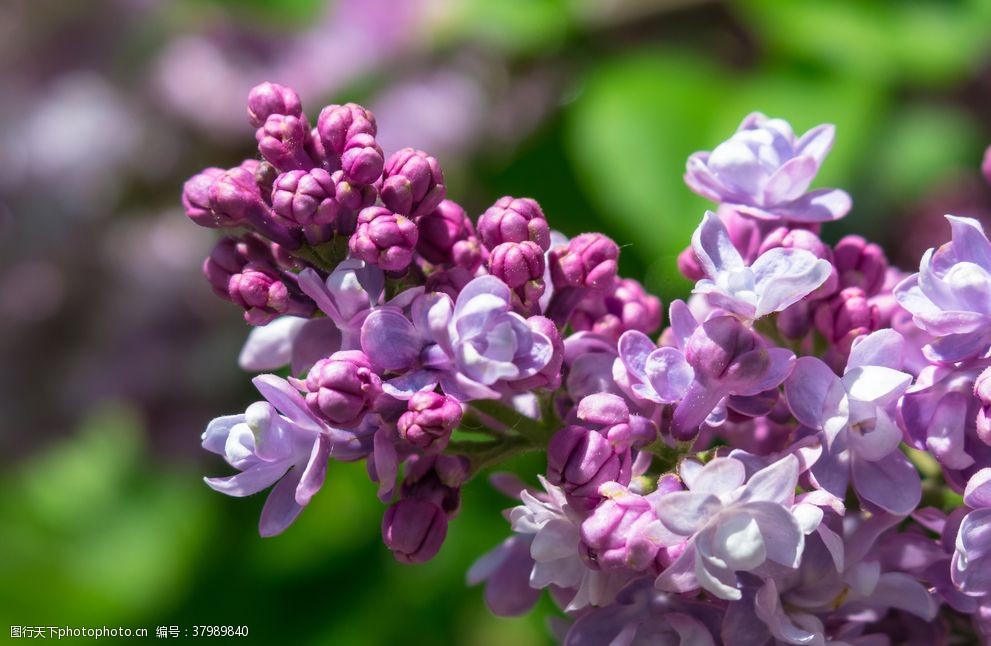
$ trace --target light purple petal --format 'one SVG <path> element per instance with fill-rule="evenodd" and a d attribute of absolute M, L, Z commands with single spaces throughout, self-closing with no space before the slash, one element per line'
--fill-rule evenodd
<path fill-rule="evenodd" d="M 861 402 L 871 402 L 883 406 L 894 402 L 908 387 L 912 381 L 911 375 L 894 369 L 878 366 L 861 366 L 847 370 L 842 379 L 843 385 L 850 397 Z"/>
<path fill-rule="evenodd" d="M 877 409 L 872 428 L 865 432 L 852 425 L 847 435 L 849 449 L 860 459 L 873 462 L 882 459 L 896 450 L 902 439 L 902 433 L 893 420 L 882 409 Z"/>
<path fill-rule="evenodd" d="M 669 312 L 670 326 L 678 343 L 677 347 L 683 350 L 690 336 L 692 335 L 699 324 L 689 307 L 683 300 L 677 299 L 672 302 L 669 308 Z"/>
<path fill-rule="evenodd" d="M 904 338 L 895 330 L 886 328 L 861 337 L 854 341 L 850 355 L 847 362 L 847 370 L 854 368 L 866 366 L 874 366 L 883 367 L 900 371 L 903 365 L 904 347 Z"/>
<path fill-rule="evenodd" d="M 757 472 L 748 481 L 740 497 L 740 502 L 763 501 L 768 501 L 780 504 L 791 504 L 797 484 L 799 473 L 799 463 L 797 458 L 790 454 Z"/>
<path fill-rule="evenodd" d="M 240 473 L 225 478 L 204 478 L 205 483 L 216 491 L 235 497 L 240 497 L 252 495 L 271 486 L 284 476 L 291 465 L 287 462 L 279 462 L 271 464 L 260 463 Z"/>
<path fill-rule="evenodd" d="M 269 537 L 280 534 L 292 524 L 304 508 L 295 501 L 295 492 L 300 480 L 300 473 L 298 469 L 291 469 L 278 483 L 270 493 L 263 507 L 259 523 L 260 536 Z"/>
<path fill-rule="evenodd" d="M 976 219 L 945 215 L 951 226 L 953 251 L 958 259 L 974 262 L 987 270 L 991 270 L 991 244 L 988 240 L 979 222 Z"/>
<path fill-rule="evenodd" d="M 769 179 L 763 189 L 762 203 L 767 206 L 796 200 L 806 192 L 818 169 L 816 160 L 808 156 L 798 156 L 789 160 L 780 166 Z"/>
<path fill-rule="evenodd" d="M 718 510 L 721 505 L 718 498 L 710 494 L 685 491 L 669 493 L 654 500 L 654 506 L 658 517 L 666 527 L 677 534 L 684 536 L 690 536 L 714 513 Z"/>
<path fill-rule="evenodd" d="M 647 358 L 657 347 L 646 334 L 637 330 L 628 330 L 622 334 L 618 342 L 618 351 L 623 363 L 629 372 L 641 382 L 647 382 L 646 365 Z"/>
<path fill-rule="evenodd" d="M 811 191 L 790 203 L 783 206 L 776 206 L 773 212 L 779 216 L 791 221 L 809 223 L 825 222 L 838 220 L 847 214 L 852 206 L 852 201 L 848 193 L 842 190 L 825 188 Z"/>
<path fill-rule="evenodd" d="M 290 363 L 295 337 L 308 320 L 300 317 L 282 316 L 265 325 L 253 328 L 240 353 L 238 360 L 239 366 L 246 371 L 258 372 L 278 369 Z"/>
<path fill-rule="evenodd" d="M 692 241 L 692 246 L 701 265 L 703 270 L 709 277 L 713 277 L 724 271 L 728 271 L 744 267 L 744 262 L 738 251 L 733 245 L 725 226 L 715 213 L 707 210 L 702 221 L 693 234 Z"/>
<path fill-rule="evenodd" d="M 822 124 L 811 129 L 802 135 L 795 145 L 795 155 L 807 155 L 816 160 L 817 164 L 821 165 L 832 147 L 835 135 L 835 126 L 832 124 Z"/>
<path fill-rule="evenodd" d="M 723 196 L 733 192 L 723 185 L 711 171 L 706 164 L 708 153 L 695 153 L 688 158 L 684 178 L 689 187 L 698 194 L 715 202 L 723 201 Z"/>
<path fill-rule="evenodd" d="M 791 374 L 785 383 L 785 395 L 790 409 L 799 422 L 813 429 L 828 429 L 834 434 L 845 426 L 849 415 L 848 403 L 845 390 L 841 381 L 825 363 L 815 357 L 802 357 L 797 359 Z"/>
<path fill-rule="evenodd" d="M 672 403 L 678 401 L 684 397 L 694 379 L 694 370 L 687 362 L 682 352 L 674 348 L 668 347 L 661 347 L 649 354 L 644 367 L 648 382 L 661 401 L 665 403 Z"/>
<path fill-rule="evenodd" d="M 950 392 L 940 398 L 927 429 L 926 448 L 930 450 L 940 463 L 951 469 L 964 469 L 974 464 L 974 459 L 965 451 L 965 428 L 967 421 L 968 395 L 958 392 Z M 987 500 L 991 504 L 991 496 Z"/>
<path fill-rule="evenodd" d="M 696 550 L 693 544 L 689 543 L 682 554 L 655 579 L 655 588 L 670 592 L 683 593 L 696 590 L 700 587 L 695 572 Z"/>
<path fill-rule="evenodd" d="M 716 457 L 702 467 L 693 468 L 689 465 L 698 465 L 693 461 L 684 461 L 681 473 L 686 485 L 694 494 L 721 494 L 731 492 L 743 484 L 746 475 L 744 465 L 740 461 L 730 458 Z"/>
<path fill-rule="evenodd" d="M 929 622 L 935 618 L 938 606 L 933 596 L 925 586 L 910 575 L 900 572 L 886 572 L 881 575 L 869 598 L 869 602 L 880 606 L 900 609 L 913 614 Z"/>
<path fill-rule="evenodd" d="M 404 371 L 414 364 L 422 347 L 422 340 L 412 324 L 400 311 L 391 309 L 378 309 L 369 314 L 361 328 L 361 343 L 362 349 L 374 365 L 389 371 Z"/>
<path fill-rule="evenodd" d="M 325 282 L 314 269 L 307 267 L 298 274 L 297 281 L 301 290 L 314 301 L 320 310 L 341 326 L 347 321 L 333 301 L 331 294 Z"/>
<path fill-rule="evenodd" d="M 246 418 L 244 414 L 239 414 L 235 415 L 223 416 L 212 419 L 201 436 L 202 446 L 206 450 L 219 455 L 224 455 L 226 443 L 232 428 L 237 425 L 244 423 Z"/>
<path fill-rule="evenodd" d="M 991 467 L 987 467 L 979 470 L 971 477 L 967 484 L 964 494 L 964 502 L 969 506 L 973 508 L 982 508 L 991 507 Z"/>
<path fill-rule="evenodd" d="M 301 429 L 319 433 L 323 431 L 323 425 L 313 416 L 300 393 L 284 379 L 275 375 L 265 374 L 254 377 L 252 382 L 261 394 L 283 415 Z"/>
<path fill-rule="evenodd" d="M 767 314 L 780 311 L 797 302 L 816 289 L 826 281 L 832 270 L 832 266 L 828 261 L 820 259 L 810 252 L 800 249 L 774 248 L 759 256 L 751 267 L 755 280 L 755 290 L 758 295 L 755 316 L 758 318 Z"/>
<path fill-rule="evenodd" d="M 300 482 L 296 490 L 295 499 L 299 505 L 304 506 L 308 504 L 312 497 L 322 486 L 325 479 L 332 446 L 332 442 L 329 436 L 325 434 L 319 434 L 316 439 L 309 459 L 301 475 Z"/>
<path fill-rule="evenodd" d="M 769 348 L 768 353 L 770 361 L 768 368 L 761 380 L 754 383 L 749 387 L 736 393 L 740 395 L 756 395 L 769 390 L 776 389 L 791 374 L 797 359 L 792 351 L 782 348 Z"/>
<path fill-rule="evenodd" d="M 305 374 L 318 361 L 341 349 L 359 349 L 357 348 L 343 348 L 341 331 L 335 322 L 328 318 L 309 319 L 301 328 L 292 345 L 291 358 L 291 370 L 293 374 L 298 375 Z"/>
<path fill-rule="evenodd" d="M 395 398 L 403 400 L 407 400 L 413 396 L 416 392 L 423 390 L 433 390 L 437 384 L 437 376 L 435 372 L 424 370 L 417 370 L 383 382 L 382 386 L 385 393 Z"/>
<path fill-rule="evenodd" d="M 854 455 L 851 461 L 851 469 L 854 487 L 859 495 L 864 499 L 895 515 L 903 516 L 909 514 L 918 504 L 921 498 L 921 480 L 914 466 L 900 452 L 896 451 L 881 460 L 871 462 L 861 459 Z"/>

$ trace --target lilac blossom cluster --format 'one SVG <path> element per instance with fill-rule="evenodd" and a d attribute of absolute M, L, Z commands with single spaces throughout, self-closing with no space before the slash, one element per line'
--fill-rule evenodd
<path fill-rule="evenodd" d="M 284 532 L 322 486 L 331 462 L 363 460 L 385 506 L 381 537 L 399 561 L 424 562 L 438 553 L 460 504 L 460 488 L 474 476 L 523 452 L 546 452 L 546 470 L 532 486 L 508 474 L 493 474 L 493 484 L 520 503 L 507 512 L 511 535 L 470 569 L 468 582 L 485 584 L 485 602 L 499 616 L 529 612 L 545 589 L 568 617 L 555 625 L 564 644 L 830 644 L 947 643 L 952 634 L 988 641 L 991 626 L 991 244 L 977 221 L 949 216 L 951 240 L 923 255 L 917 274 L 890 267 L 880 247 L 852 234 L 831 245 L 819 238 L 821 226 L 848 214 L 852 200 L 842 189 L 809 189 L 833 142 L 834 127 L 823 124 L 798 137 L 786 121 L 750 114 L 727 142 L 689 157 L 685 182 L 713 202 L 677 263 L 695 286 L 689 301 L 672 301 L 663 331 L 661 302 L 635 280 L 618 276 L 619 245 L 597 232 L 567 238 L 552 229 L 536 200 L 503 196 L 474 221 L 448 194 L 439 161 L 420 150 L 382 151 L 373 114 L 354 104 L 326 106 L 311 126 L 294 91 L 268 82 L 253 89 L 247 105 L 261 157 L 227 170 L 209 167 L 186 183 L 182 202 L 194 223 L 227 231 L 203 266 L 215 293 L 241 307 L 253 328 L 240 359 L 260 393 L 244 413 L 214 419 L 203 434 L 203 447 L 223 457 L 238 473 L 206 481 L 219 492 L 243 497 L 271 488 L 259 524 L 265 537 Z"/>

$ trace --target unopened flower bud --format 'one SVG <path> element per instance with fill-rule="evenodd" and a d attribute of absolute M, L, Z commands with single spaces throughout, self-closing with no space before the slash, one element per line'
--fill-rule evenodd
<path fill-rule="evenodd" d="M 651 566 L 660 548 L 651 531 L 659 522 L 649 500 L 614 482 L 603 484 L 599 492 L 605 497 L 588 518 L 582 522 L 580 551 L 585 562 L 593 569 L 625 569 L 641 571 Z"/>
<path fill-rule="evenodd" d="M 553 249 L 549 257 L 552 280 L 556 289 L 570 286 L 603 289 L 610 287 L 615 280 L 618 267 L 619 248 L 610 238 L 598 233 L 586 233 L 573 238 L 566 247 Z"/>
<path fill-rule="evenodd" d="M 377 181 L 382 175 L 385 161 L 383 152 L 373 136 L 369 134 L 362 133 L 350 138 L 347 142 L 341 158 L 341 169 L 349 182 L 361 185 L 368 185 Z"/>
<path fill-rule="evenodd" d="M 252 325 L 263 325 L 288 311 L 289 299 L 289 289 L 276 273 L 256 268 L 249 265 L 243 269 L 241 273 L 231 276 L 228 287 L 228 293 L 231 300 L 245 309 L 245 320 Z"/>
<path fill-rule="evenodd" d="M 842 290 L 828 300 L 820 303 L 815 309 L 814 318 L 815 327 L 842 356 L 848 355 L 853 342 L 858 336 L 872 332 L 878 329 L 880 317 L 877 307 L 871 303 L 862 289 L 855 287 L 850 287 Z"/>
<path fill-rule="evenodd" d="M 354 103 L 348 103 L 343 105 L 331 105 L 324 108 L 319 115 L 317 122 L 317 130 L 326 152 L 340 158 L 344 153 L 348 143 L 351 139 L 359 135 L 369 135 L 373 138 L 377 133 L 377 128 L 374 116 L 371 112 Z"/>
<path fill-rule="evenodd" d="M 237 226 L 237 220 L 233 220 L 213 210 L 210 201 L 210 190 L 214 182 L 225 173 L 224 169 L 209 167 L 195 175 L 185 182 L 182 195 L 182 202 L 187 216 L 195 223 L 203 227 L 214 228 Z"/>
<path fill-rule="evenodd" d="M 499 245 L 508 242 L 520 242 L 528 241 L 536 243 L 544 252 L 550 248 L 550 233 L 547 221 L 538 203 L 531 198 L 514 198 L 510 196 L 504 196 L 498 200 L 482 214 L 478 222 L 478 230 L 481 241 L 488 249 L 492 250 Z"/>
<path fill-rule="evenodd" d="M 304 118 L 300 116 L 277 114 L 271 114 L 256 132 L 256 138 L 260 154 L 277 169 L 283 172 L 294 170 L 308 170 L 315 165 L 305 148 L 311 132 Z"/>
<path fill-rule="evenodd" d="M 488 259 L 489 273 L 506 283 L 514 292 L 519 301 L 516 307 L 529 315 L 538 311 L 538 300 L 545 290 L 544 280 L 545 262 L 543 250 L 534 242 L 526 241 L 522 242 L 506 242 L 494 247 Z"/>
<path fill-rule="evenodd" d="M 882 249 L 876 244 L 867 242 L 864 238 L 854 235 L 847 235 L 835 245 L 833 252 L 833 261 L 839 276 L 840 288 L 855 287 L 862 289 L 868 297 L 878 294 L 884 285 L 888 264 L 886 257 Z"/>
<path fill-rule="evenodd" d="M 434 210 L 447 194 L 442 171 L 437 160 L 424 152 L 409 148 L 405 148 L 393 154 L 385 164 L 384 179 L 380 192 L 381 201 L 394 212 L 415 219 Z"/>
<path fill-rule="evenodd" d="M 441 451 L 446 446 L 452 431 L 460 422 L 462 413 L 461 405 L 453 398 L 434 392 L 422 391 L 414 394 L 408 402 L 408 410 L 399 418 L 397 426 L 401 437 L 413 445 L 423 449 Z"/>
<path fill-rule="evenodd" d="M 274 114 L 293 116 L 299 118 L 302 114 L 301 102 L 296 92 L 290 88 L 266 81 L 254 87 L 249 93 L 247 110 L 249 123 L 256 128 L 262 127 L 270 116 Z"/>
<path fill-rule="evenodd" d="M 372 369 L 370 362 L 362 351 L 337 351 L 329 357 L 318 361 L 310 370 L 305 380 L 306 394 L 306 403 L 314 413 L 329 421 L 332 425 L 344 428 L 353 428 L 359 424 L 381 393 L 381 379 Z"/>
<path fill-rule="evenodd" d="M 428 561 L 436 555 L 446 537 L 448 521 L 445 512 L 437 505 L 432 502 L 418 498 L 404 498 L 389 507 L 383 516 L 382 533 L 384 544 L 390 549 L 397 560 L 406 563 L 418 563 Z"/>
<path fill-rule="evenodd" d="M 631 279 L 620 279 L 613 290 L 604 293 L 597 291 L 589 292 L 579 304 L 572 316 L 570 323 L 574 331 L 591 331 L 606 337 L 617 340 L 627 330 L 636 330 L 650 335 L 659 328 L 661 321 L 661 303 L 658 298 L 647 293 L 638 281 Z"/>
<path fill-rule="evenodd" d="M 358 217 L 356 230 L 350 241 L 351 252 L 357 257 L 369 263 L 388 271 L 402 271 L 410 265 L 418 237 L 416 225 L 408 218 L 382 207 L 370 207 L 361 211 Z"/>
<path fill-rule="evenodd" d="M 976 427 L 979 438 L 986 444 L 991 445 L 991 367 L 983 371 L 976 379 L 974 387 L 974 395 L 980 406 L 976 420 Z"/>
<path fill-rule="evenodd" d="M 439 265 L 446 264 L 454 264 L 464 267 L 470 271 L 476 270 L 481 262 L 482 258 L 481 250 L 475 237 L 475 232 L 470 220 L 461 206 L 450 200 L 443 200 L 433 211 L 422 216 L 416 222 L 418 230 L 417 252 L 428 262 Z"/>

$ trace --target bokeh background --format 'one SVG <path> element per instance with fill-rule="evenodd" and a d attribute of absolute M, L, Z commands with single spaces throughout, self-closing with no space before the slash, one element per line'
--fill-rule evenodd
<path fill-rule="evenodd" d="M 529 617 L 507 620 L 488 615 L 479 589 L 465 589 L 464 570 L 508 533 L 499 511 L 510 504 L 481 480 L 469 485 L 443 552 L 429 565 L 397 565 L 378 540 L 381 508 L 360 465 L 333 465 L 327 485 L 295 525 L 280 538 L 261 540 L 255 528 L 263 497 L 232 500 L 208 490 L 200 477 L 228 473 L 220 461 L 199 451 L 199 434 L 212 416 L 241 410 L 253 399 L 248 377 L 237 370 L 236 357 L 247 330 L 236 308 L 213 298 L 198 269 L 214 235 L 187 222 L 178 205 L 182 180 L 206 165 L 232 166 L 255 152 L 243 105 L 250 86 L 267 79 L 297 88 L 311 117 L 327 102 L 359 101 L 376 111 L 385 152 L 412 144 L 440 158 L 451 196 L 477 215 L 502 194 L 536 197 L 554 226 L 569 234 L 601 229 L 623 245 L 623 268 L 667 301 L 687 291 L 673 264 L 706 206 L 681 183 L 685 157 L 722 141 L 752 109 L 789 119 L 799 131 L 828 120 L 838 126 L 838 138 L 817 185 L 846 187 L 856 203 L 849 218 L 825 229 L 830 240 L 855 231 L 885 244 L 894 263 L 910 268 L 924 249 L 948 237 L 943 212 L 985 218 L 991 199 L 977 167 L 991 136 L 991 0 L 749 0 L 741 2 L 655 0 L 4 0 L 0 13 L 0 625 L 127 626 L 249 625 L 251 642 L 309 644 L 547 644 L 548 601 Z M 513 465 L 534 474 L 539 462 Z"/>

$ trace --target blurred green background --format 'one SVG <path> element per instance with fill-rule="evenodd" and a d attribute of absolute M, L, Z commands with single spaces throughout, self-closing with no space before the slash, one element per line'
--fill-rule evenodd
<path fill-rule="evenodd" d="M 504 193 L 536 197 L 554 226 L 568 234 L 601 229 L 623 245 L 623 269 L 667 301 L 688 291 L 674 264 L 707 204 L 683 186 L 685 157 L 719 143 L 753 109 L 789 119 L 799 132 L 824 121 L 837 124 L 837 141 L 816 185 L 845 187 L 854 197 L 854 212 L 824 233 L 830 241 L 853 231 L 885 244 L 894 263 L 910 268 L 923 250 L 947 237 L 944 211 L 986 219 L 991 200 L 977 167 L 991 136 L 991 0 L 866 1 L 518 0 L 96 0 L 80 3 L 22 0 L 0 6 L 0 301 L 0 625 L 128 626 L 248 625 L 252 643 L 543 645 L 551 603 L 520 619 L 497 619 L 486 612 L 479 589 L 465 589 L 464 573 L 473 560 L 505 538 L 504 499 L 481 480 L 469 485 L 443 551 L 432 563 L 413 567 L 396 564 L 378 539 L 382 509 L 361 465 L 332 465 L 326 486 L 292 528 L 279 538 L 261 540 L 255 528 L 264 496 L 234 501 L 207 489 L 200 477 L 229 473 L 225 464 L 199 451 L 199 434 L 212 416 L 241 410 L 253 400 L 248 379 L 234 361 L 247 331 L 236 308 L 214 300 L 198 271 L 213 235 L 186 222 L 177 204 L 182 180 L 206 165 L 231 166 L 252 153 L 253 133 L 243 117 L 247 89 L 264 79 L 295 86 L 311 117 L 327 102 L 360 101 L 376 110 L 386 153 L 406 144 L 424 148 L 441 159 L 450 195 L 476 215 Z M 510 465 L 531 476 L 543 467 L 534 459 Z"/>

